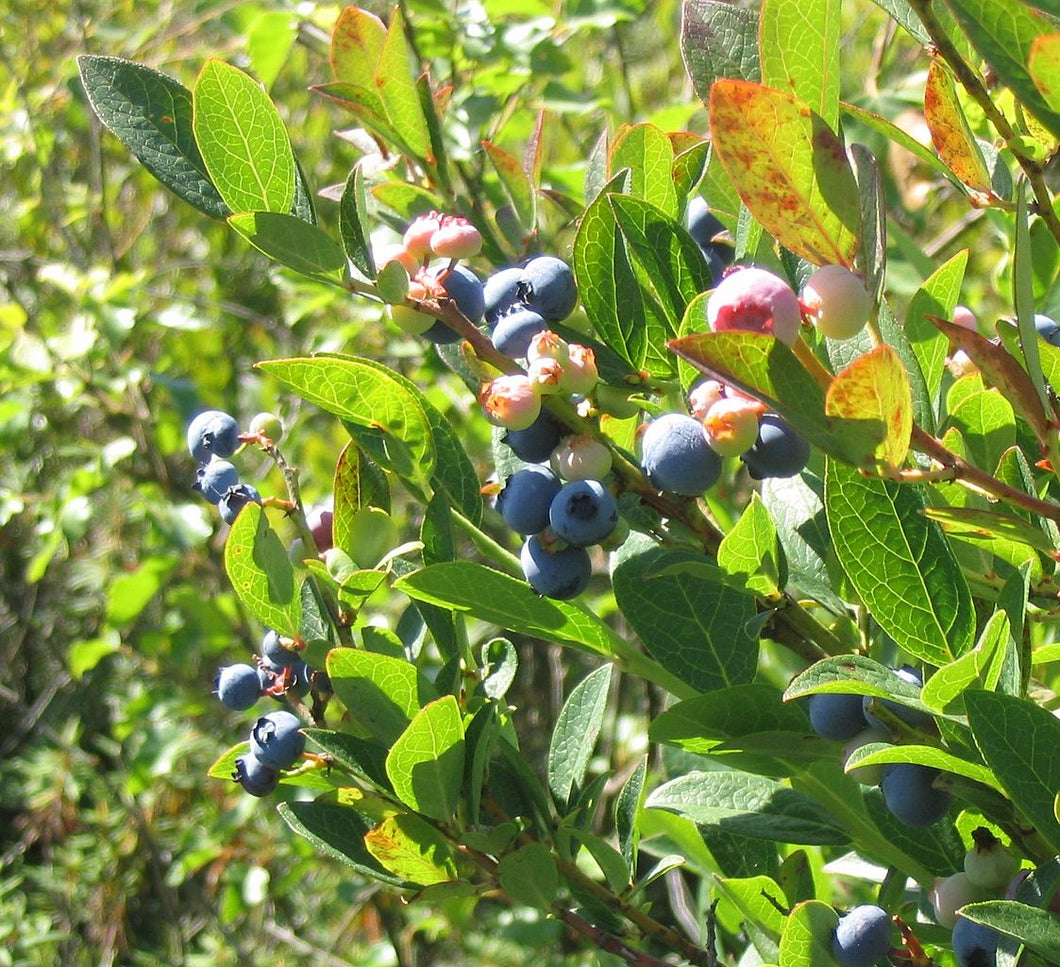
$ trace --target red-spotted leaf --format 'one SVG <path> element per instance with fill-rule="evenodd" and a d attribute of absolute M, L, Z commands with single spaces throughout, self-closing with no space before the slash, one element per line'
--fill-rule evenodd
<path fill-rule="evenodd" d="M 500 181 L 504 191 L 522 228 L 530 232 L 536 224 L 536 194 L 534 187 L 523 166 L 516 157 L 488 140 L 481 142 Z"/>
<path fill-rule="evenodd" d="M 1060 34 L 1050 34 L 1037 37 L 1032 43 L 1027 67 L 1032 81 L 1047 103 L 1055 111 L 1060 112 Z"/>
<path fill-rule="evenodd" d="M 925 89 L 924 108 L 926 122 L 931 133 L 932 141 L 940 157 L 962 182 L 981 192 L 992 194 L 990 175 L 981 151 L 958 99 L 956 89 L 949 71 L 937 60 L 931 64 Z"/>
<path fill-rule="evenodd" d="M 895 469 L 902 465 L 908 449 L 912 424 L 912 395 L 908 375 L 896 351 L 885 343 L 857 359 L 838 374 L 826 393 L 825 410 L 827 415 L 846 419 L 878 421 L 886 435 L 873 446 L 873 435 L 865 434 L 865 460 L 874 458 Z"/>
<path fill-rule="evenodd" d="M 713 144 L 723 166 L 750 212 L 781 244 L 815 264 L 835 263 L 852 266 L 860 235 L 860 206 L 857 186 L 841 139 L 803 102 L 792 95 L 749 81 L 725 79 L 714 82 L 710 97 L 710 125 Z"/>

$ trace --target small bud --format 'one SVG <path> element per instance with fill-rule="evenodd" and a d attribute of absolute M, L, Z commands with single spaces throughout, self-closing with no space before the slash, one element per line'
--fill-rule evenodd
<path fill-rule="evenodd" d="M 737 456 L 745 452 L 753 446 L 757 438 L 759 421 L 756 409 L 742 400 L 734 398 L 724 398 L 716 401 L 710 408 L 702 421 L 707 435 L 708 443 L 720 456 Z"/>
<path fill-rule="evenodd" d="M 563 370 L 564 376 L 562 384 L 562 391 L 575 395 L 588 395 L 597 384 L 599 377 L 594 353 L 592 349 L 578 344 L 571 344 L 568 351 L 569 359 Z"/>
<path fill-rule="evenodd" d="M 479 401 L 486 412 L 487 418 L 495 424 L 513 430 L 522 430 L 528 428 L 537 418 L 541 410 L 541 402 L 530 381 L 525 375 L 503 375 L 483 385 L 479 394 Z"/>
<path fill-rule="evenodd" d="M 273 443 L 278 442 L 282 437 L 284 430 L 283 424 L 279 417 L 274 414 L 266 412 L 261 412 L 254 416 L 248 427 L 249 434 L 264 438 Z"/>
<path fill-rule="evenodd" d="M 550 459 L 551 466 L 556 475 L 567 481 L 586 480 L 590 479 L 599 480 L 606 476 L 611 470 L 613 460 L 611 450 L 590 435 L 566 437 L 553 452 Z"/>
<path fill-rule="evenodd" d="M 460 216 L 444 216 L 439 227 L 430 237 L 430 250 L 439 257 L 454 259 L 464 259 L 473 257 L 482 249 L 482 235 L 467 219 Z"/>

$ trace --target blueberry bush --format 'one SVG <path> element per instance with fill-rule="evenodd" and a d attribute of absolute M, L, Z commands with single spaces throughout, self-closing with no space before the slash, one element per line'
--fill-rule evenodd
<path fill-rule="evenodd" d="M 214 535 L 210 588 L 241 635 L 200 677 L 220 727 L 208 794 L 261 802 L 263 821 L 374 902 L 396 964 L 530 957 L 544 943 L 558 963 L 839 966 L 1060 964 L 1060 727 L 1054 668 L 1060 550 L 1060 348 L 1060 235 L 1052 161 L 1060 145 L 1060 6 L 991 0 L 857 2 L 684 0 L 680 5 L 575 3 L 558 15 L 532 4 L 319 8 L 303 20 L 275 11 L 237 32 L 242 47 L 204 54 L 188 75 L 95 48 L 77 61 L 84 116 L 116 158 L 132 156 L 203 224 L 197 257 L 224 259 L 213 285 L 263 283 L 254 326 L 283 325 L 264 354 L 190 352 L 163 372 L 184 375 L 151 401 L 166 426 L 165 501 Z M 683 107 L 638 100 L 652 58 L 682 66 Z M 475 934 L 514 916 L 533 927 L 504 954 L 489 954 Z M 120 628 L 81 643 L 85 672 L 121 646 Z M 408 931 L 459 935 L 459 954 L 401 939 Z M 166 258 L 165 228 L 143 221 L 154 258 Z M 545 663 L 560 670 L 547 688 L 527 684 Z M 312 93 L 276 84 L 286 65 Z M 204 599 L 191 573 L 173 584 Z M 321 146 L 319 128 L 346 126 Z"/>

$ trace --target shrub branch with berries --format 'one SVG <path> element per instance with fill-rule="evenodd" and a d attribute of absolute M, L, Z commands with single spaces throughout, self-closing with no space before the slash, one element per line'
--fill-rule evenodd
<path fill-rule="evenodd" d="M 1060 145 L 1060 117 L 1051 98 L 1055 25 L 1016 0 L 953 1 L 945 28 L 934 5 L 915 0 L 893 24 L 925 47 L 927 149 L 885 118 L 841 101 L 824 64 L 839 56 L 840 4 L 814 6 L 826 29 L 778 29 L 799 5 L 766 1 L 759 11 L 687 0 L 682 44 L 710 136 L 624 124 L 595 153 L 583 196 L 545 183 L 540 167 L 486 141 L 488 191 L 451 158 L 444 93 L 408 64 L 416 23 L 346 7 L 332 26 L 332 78 L 317 89 L 393 156 L 387 166 L 355 165 L 336 206 L 313 201 L 275 106 L 246 73 L 212 59 L 190 91 L 162 72 L 112 58 L 82 57 L 81 78 L 95 113 L 168 188 L 287 268 L 375 307 L 375 319 L 450 368 L 472 415 L 491 424 L 492 469 L 467 448 L 461 431 L 395 363 L 336 353 L 262 361 L 257 375 L 335 417 L 348 434 L 327 507 L 305 508 L 277 418 L 203 411 L 188 425 L 189 481 L 228 526 L 223 560 L 237 597 L 262 630 L 259 650 L 218 670 L 214 691 L 235 716 L 271 703 L 212 770 L 257 797 L 284 794 L 278 811 L 291 828 L 370 879 L 411 898 L 497 895 L 548 912 L 584 942 L 627 964 L 755 962 L 800 967 L 1058 962 L 1060 728 L 1048 665 L 1058 654 L 1043 632 L 1058 621 L 1060 327 L 1041 309 L 1031 236 L 1060 245 L 1060 224 L 1042 160 Z M 1009 241 L 1004 318 L 990 319 L 958 304 L 969 253 L 960 251 L 914 284 L 891 282 L 884 179 L 866 140 L 909 149 L 971 209 L 986 209 Z M 509 693 L 518 651 L 500 632 L 579 650 L 598 664 L 565 698 L 543 764 L 521 752 Z M 619 675 L 651 689 L 650 756 L 618 774 L 593 761 Z M 698 884 L 702 934 L 690 937 L 680 906 L 651 893 L 652 882 L 674 870 Z M 418 535 L 401 534 L 389 514 L 392 487 L 422 508 Z M 409 617 L 390 629 L 368 620 L 372 595 L 401 597 Z M 157 121 L 161 102 L 185 112 L 194 137 L 171 141 Z M 276 471 L 245 481 L 246 452 L 267 453 Z M 716 57 L 716 35 L 758 57 Z M 825 872 L 850 877 L 848 897 L 821 885 Z M 249 117 L 276 136 L 240 140 Z M 535 202 L 546 197 L 569 221 L 551 222 Z M 982 83 L 973 48 L 999 88 Z"/>

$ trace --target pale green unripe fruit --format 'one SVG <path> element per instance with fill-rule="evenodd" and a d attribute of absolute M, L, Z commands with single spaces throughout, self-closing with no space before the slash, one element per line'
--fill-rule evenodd
<path fill-rule="evenodd" d="M 956 911 L 967 904 L 982 899 L 981 891 L 974 885 L 966 874 L 962 872 L 944 878 L 940 877 L 935 879 L 929 897 L 938 925 L 951 930 L 957 921 Z"/>
<path fill-rule="evenodd" d="M 251 435 L 260 435 L 269 439 L 274 443 L 278 442 L 282 437 L 284 430 L 283 424 L 279 417 L 271 413 L 263 412 L 258 414 L 249 422 L 248 431 Z"/>
<path fill-rule="evenodd" d="M 403 304 L 394 304 L 389 307 L 391 318 L 397 328 L 406 333 L 414 335 L 419 335 L 434 325 L 437 320 L 434 316 L 420 311 Z"/>
<path fill-rule="evenodd" d="M 1019 862 L 1011 850 L 1002 843 L 985 827 L 980 827 L 973 831 L 974 844 L 966 853 L 964 861 L 964 870 L 972 884 L 981 889 L 991 891 L 999 891 L 1007 884 L 1019 867 Z"/>
<path fill-rule="evenodd" d="M 804 308 L 821 334 L 829 338 L 840 340 L 852 338 L 860 332 L 867 322 L 871 309 L 871 300 L 862 278 L 841 265 L 827 265 L 816 269 L 806 282 L 801 293 L 801 301 Z"/>

